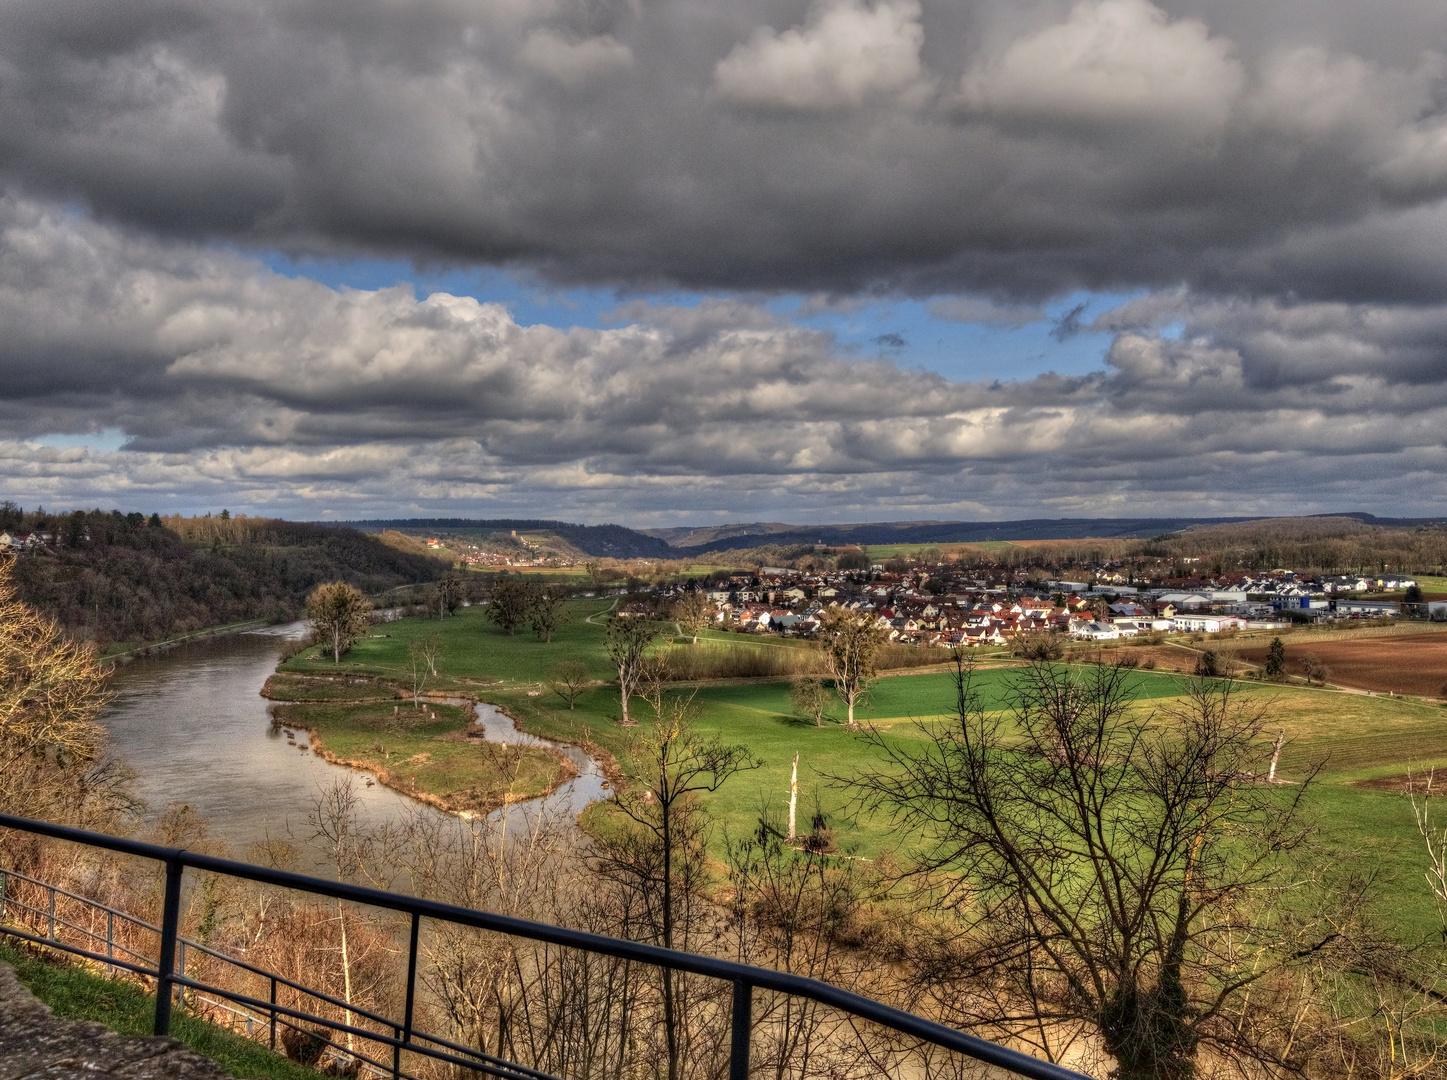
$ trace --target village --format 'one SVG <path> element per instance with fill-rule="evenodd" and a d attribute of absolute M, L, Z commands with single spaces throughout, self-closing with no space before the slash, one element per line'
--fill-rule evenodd
<path fill-rule="evenodd" d="M 1113 566 L 1099 566 L 1089 581 L 1044 580 L 1023 571 L 987 573 L 961 570 L 949 564 L 904 569 L 876 562 L 864 570 L 818 572 L 781 567 L 760 567 L 756 572 L 714 576 L 710 582 L 694 585 L 711 603 L 715 627 L 743 633 L 811 637 L 829 606 L 874 613 L 890 642 L 941 647 L 1003 645 L 1034 634 L 1059 634 L 1075 640 L 1112 641 L 1148 634 L 1211 634 L 1252 629 L 1284 628 L 1295 623 L 1414 617 L 1447 618 L 1447 602 L 1418 603 L 1367 598 L 1381 592 L 1415 590 L 1416 582 L 1406 577 L 1305 577 L 1284 569 L 1256 577 L 1238 576 L 1124 584 Z M 656 586 L 661 604 L 679 599 L 688 585 Z M 624 612 L 645 615 L 649 607 L 638 601 Z"/>

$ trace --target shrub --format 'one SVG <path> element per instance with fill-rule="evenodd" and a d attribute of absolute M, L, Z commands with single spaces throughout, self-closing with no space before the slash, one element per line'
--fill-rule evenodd
<path fill-rule="evenodd" d="M 1308 683 L 1325 684 L 1330 674 L 1329 668 L 1321 658 L 1315 654 L 1308 653 L 1301 657 L 1298 662 Z"/>
<path fill-rule="evenodd" d="M 318 1031 L 288 1026 L 282 1033 L 281 1041 L 287 1057 L 306 1067 L 314 1067 L 320 1059 L 327 1045 L 326 1041 Z"/>
<path fill-rule="evenodd" d="M 1021 636 L 1012 644 L 1012 654 L 1031 660 L 1042 661 L 1053 661 L 1061 659 L 1064 653 L 1063 643 L 1059 635 L 1047 632 L 1041 632 Z"/>

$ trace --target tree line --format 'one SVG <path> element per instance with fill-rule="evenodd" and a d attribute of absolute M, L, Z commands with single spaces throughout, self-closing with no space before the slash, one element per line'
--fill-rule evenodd
<path fill-rule="evenodd" d="M 12 576 L 19 597 L 56 620 L 69 635 L 99 643 L 153 641 L 203 628 L 256 618 L 281 621 L 300 617 L 308 592 L 321 581 L 346 580 L 368 593 L 435 580 L 446 568 L 434 559 L 400 553 L 355 530 L 265 519 L 225 518 L 180 519 L 93 510 L 61 515 L 22 511 L 10 503 L 0 507 L 0 531 L 52 533 L 54 541 L 44 548 L 27 551 L 16 560 Z"/>

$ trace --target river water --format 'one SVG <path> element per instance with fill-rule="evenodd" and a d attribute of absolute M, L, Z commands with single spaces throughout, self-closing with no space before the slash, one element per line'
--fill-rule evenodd
<path fill-rule="evenodd" d="M 170 804 L 186 805 L 209 821 L 211 834 L 229 842 L 238 858 L 245 857 L 247 846 L 271 836 L 307 846 L 312 831 L 307 819 L 322 789 L 349 772 L 291 744 L 271 723 L 266 699 L 259 696 L 286 640 L 302 633 L 301 623 L 266 630 L 200 639 L 117 669 L 110 684 L 116 697 L 100 718 L 110 734 L 112 750 L 139 773 L 138 789 L 152 820 Z M 521 804 L 512 812 L 556 811 L 573 815 L 607 794 L 601 767 L 576 747 L 556 747 L 579 767 L 579 775 L 545 799 Z M 355 772 L 360 824 L 379 824 L 424 806 L 380 784 L 370 786 Z M 478 705 L 477 720 L 492 741 L 551 745 L 517 731 L 509 717 L 487 705 Z M 306 743 L 305 732 L 297 732 L 297 743 Z"/>

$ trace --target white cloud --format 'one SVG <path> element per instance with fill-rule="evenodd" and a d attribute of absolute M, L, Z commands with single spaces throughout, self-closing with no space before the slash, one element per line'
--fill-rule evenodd
<path fill-rule="evenodd" d="M 1148 0 L 1080 0 L 1065 20 L 1015 39 L 997 56 L 980 61 L 962 76 L 961 93 L 971 109 L 1008 119 L 1067 124 L 1154 124 L 1191 138 L 1223 128 L 1244 81 L 1244 72 L 1228 40 L 1211 34 L 1206 24 L 1194 19 L 1173 20 Z"/>
<path fill-rule="evenodd" d="M 926 81 L 919 54 L 924 37 L 918 0 L 879 0 L 870 7 L 856 0 L 819 0 L 805 25 L 778 32 L 768 27 L 759 28 L 749 40 L 736 46 L 714 69 L 715 90 L 724 99 L 749 106 L 790 110 L 823 110 L 856 107 L 876 99 L 905 96 L 917 101 Z"/>

